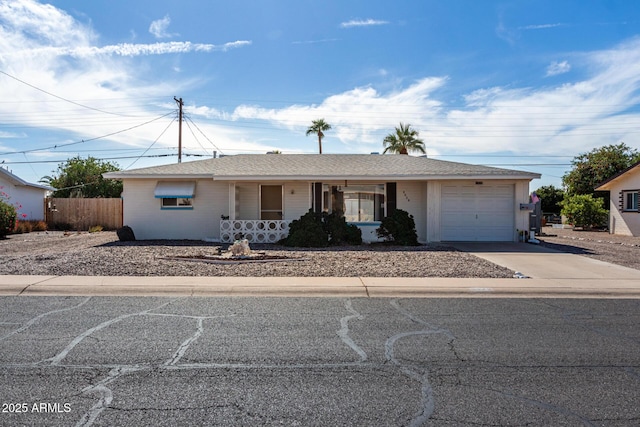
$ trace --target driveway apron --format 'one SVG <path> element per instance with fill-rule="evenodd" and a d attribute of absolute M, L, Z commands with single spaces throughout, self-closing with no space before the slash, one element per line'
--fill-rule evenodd
<path fill-rule="evenodd" d="M 640 276 L 638 270 L 616 265 L 582 256 L 558 251 L 534 244 L 524 243 L 498 242 L 456 242 L 450 244 L 457 250 L 469 253 L 532 278 L 547 279 L 636 279 Z"/>

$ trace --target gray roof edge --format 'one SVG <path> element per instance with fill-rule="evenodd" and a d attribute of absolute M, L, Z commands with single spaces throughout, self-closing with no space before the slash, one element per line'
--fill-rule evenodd
<path fill-rule="evenodd" d="M 38 184 L 29 183 L 11 172 L 3 168 L 0 168 L 0 173 L 1 173 L 7 176 L 9 180 L 14 182 L 14 185 L 29 187 L 40 189 L 48 191 L 55 191 L 55 188 L 49 186 Z"/>
<path fill-rule="evenodd" d="M 508 175 L 504 174 L 484 175 L 475 174 L 471 175 L 358 175 L 348 176 L 344 175 L 328 176 L 298 176 L 284 175 L 262 176 L 233 175 L 217 176 L 212 177 L 216 181 L 342 181 L 346 180 L 355 181 L 426 181 L 463 180 L 487 179 L 498 180 L 520 180 L 524 179 L 529 180 L 540 178 L 540 174 L 527 173 Z"/>
<path fill-rule="evenodd" d="M 213 174 L 160 174 L 156 173 L 152 174 L 135 174 L 123 172 L 109 172 L 102 175 L 105 179 L 114 179 L 118 180 L 127 179 L 194 179 L 213 179 Z"/>

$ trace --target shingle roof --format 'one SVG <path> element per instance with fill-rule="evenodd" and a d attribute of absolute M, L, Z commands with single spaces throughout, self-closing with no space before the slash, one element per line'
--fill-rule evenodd
<path fill-rule="evenodd" d="M 335 154 L 243 154 L 212 159 L 150 167 L 125 171 L 106 173 L 104 177 L 118 179 L 141 178 L 211 178 L 215 180 L 266 180 L 367 179 L 393 179 L 397 180 L 482 178 L 487 179 L 532 179 L 541 177 L 537 173 L 452 162 L 428 158 L 403 155 Z"/>

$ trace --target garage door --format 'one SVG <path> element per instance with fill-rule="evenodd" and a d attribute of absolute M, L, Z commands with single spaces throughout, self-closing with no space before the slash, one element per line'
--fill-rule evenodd
<path fill-rule="evenodd" d="M 512 241 L 514 237 L 515 206 L 514 199 L 514 184 L 498 184 L 494 185 L 470 183 L 468 184 L 443 184 L 441 196 L 441 240 L 446 241 Z"/>

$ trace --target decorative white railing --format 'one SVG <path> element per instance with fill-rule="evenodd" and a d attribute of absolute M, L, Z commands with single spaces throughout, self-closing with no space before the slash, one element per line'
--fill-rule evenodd
<path fill-rule="evenodd" d="M 289 225 L 291 221 L 285 220 L 220 220 L 220 238 L 223 243 L 232 243 L 236 240 L 241 239 L 246 239 L 251 243 L 275 243 L 287 236 L 289 232 Z"/>

